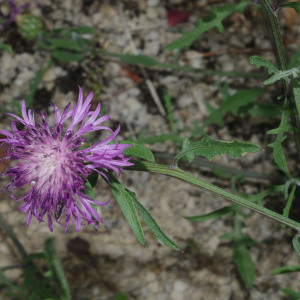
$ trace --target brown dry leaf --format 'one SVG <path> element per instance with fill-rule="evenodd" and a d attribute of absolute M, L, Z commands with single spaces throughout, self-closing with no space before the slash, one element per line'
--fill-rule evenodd
<path fill-rule="evenodd" d="M 125 76 L 130 78 L 132 80 L 137 84 L 141 83 L 144 80 L 136 74 L 132 72 L 129 69 L 123 68 L 120 69 L 120 74 L 121 76 Z"/>
<path fill-rule="evenodd" d="M 284 16 L 286 24 L 289 30 L 293 35 L 294 33 L 294 28 L 297 16 L 297 12 L 292 8 L 285 8 L 284 11 Z M 292 0 L 289 2 L 296 2 L 299 0 Z"/>

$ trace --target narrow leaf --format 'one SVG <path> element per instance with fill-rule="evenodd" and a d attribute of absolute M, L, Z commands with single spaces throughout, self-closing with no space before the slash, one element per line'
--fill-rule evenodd
<path fill-rule="evenodd" d="M 280 4 L 280 7 L 287 7 L 294 8 L 296 12 L 298 12 L 299 14 L 300 10 L 300 3 L 298 2 L 284 2 Z"/>
<path fill-rule="evenodd" d="M 11 54 L 15 53 L 14 52 L 12 48 L 11 49 L 11 45 L 4 43 L 0 43 L 0 50 L 2 50 L 6 51 Z"/>
<path fill-rule="evenodd" d="M 282 274 L 287 273 L 296 272 L 300 272 L 300 265 L 296 265 L 294 266 L 286 266 L 278 268 L 277 268 L 271 273 L 274 275 Z"/>
<path fill-rule="evenodd" d="M 255 276 L 255 265 L 252 260 L 250 253 L 245 243 L 235 242 L 234 245 L 234 251 L 233 260 L 244 283 L 245 283 L 246 287 L 252 287 L 254 282 Z"/>
<path fill-rule="evenodd" d="M 151 67 L 159 65 L 159 63 L 153 58 L 147 56 L 141 55 L 134 55 L 126 54 L 120 56 L 122 62 L 126 63 L 137 64 L 141 64 L 146 66 Z"/>
<path fill-rule="evenodd" d="M 90 184 L 93 189 L 96 185 L 98 180 L 99 174 L 98 172 L 94 171 L 88 176 L 88 181 Z"/>
<path fill-rule="evenodd" d="M 256 116 L 273 118 L 281 113 L 281 109 L 279 105 L 278 104 L 260 103 L 256 103 L 254 106 L 247 110 L 248 113 L 252 116 Z"/>
<path fill-rule="evenodd" d="M 78 33 L 79 34 L 94 34 L 98 31 L 95 30 L 95 28 L 87 26 L 76 26 L 78 27 L 73 27 L 67 28 L 69 31 Z"/>
<path fill-rule="evenodd" d="M 294 199 L 294 196 L 296 189 L 297 186 L 295 185 L 293 185 L 292 189 L 288 196 L 287 203 L 283 211 L 283 216 L 288 217 L 289 217 L 290 210 Z"/>
<path fill-rule="evenodd" d="M 83 193 L 88 196 L 94 200 L 96 200 L 96 195 L 95 197 L 94 188 L 93 190 L 94 186 L 92 184 L 93 183 L 94 184 L 93 180 L 96 178 L 93 178 L 92 183 L 89 180 L 85 182 L 84 186 L 85 186 L 86 189 L 81 191 L 83 192 Z M 92 203 L 93 204 L 91 204 L 93 208 L 97 211 L 98 210 L 98 206 L 97 205 Z M 89 176 L 97 176 L 92 174 Z M 96 222 L 96 220 L 93 216 L 93 220 L 95 220 Z M 97 223 L 98 224 L 99 224 L 98 220 Z M 95 172 L 95 173 L 99 174 L 96 172 Z"/>
<path fill-rule="evenodd" d="M 57 47 L 58 48 L 62 48 L 70 50 L 78 51 L 78 52 L 82 51 L 82 47 L 73 41 L 71 40 L 59 38 L 50 38 L 46 41 L 48 42 L 53 46 Z"/>
<path fill-rule="evenodd" d="M 300 297 L 300 292 L 297 292 L 289 288 L 280 288 L 281 291 L 287 295 L 290 296 L 289 300 L 298 300 Z"/>
<path fill-rule="evenodd" d="M 54 238 L 50 237 L 45 240 L 45 244 L 44 244 L 46 259 L 48 263 L 49 264 L 57 282 L 58 282 L 62 292 L 61 299 L 63 300 L 67 300 L 71 299 L 71 296 L 68 284 L 62 268 L 60 263 L 57 257 L 55 249 Z"/>
<path fill-rule="evenodd" d="M 232 95 L 227 97 L 221 104 L 219 108 L 211 112 L 209 117 L 206 119 L 202 125 L 199 130 L 203 135 L 204 129 L 204 128 L 214 123 L 216 123 L 220 126 L 224 125 L 223 124 L 223 118 L 225 114 L 225 113 L 230 112 L 236 115 L 239 109 L 253 102 L 263 91 L 262 89 L 250 89 L 246 90 L 240 90 L 236 92 L 236 93 Z"/>
<path fill-rule="evenodd" d="M 127 294 L 120 292 L 122 293 L 118 293 L 115 300 L 128 300 L 128 299 L 126 295 Z"/>
<path fill-rule="evenodd" d="M 180 249 L 163 231 L 156 222 L 155 220 L 149 212 L 138 200 L 135 194 L 131 191 L 127 190 L 127 191 L 131 196 L 133 200 L 136 209 L 143 219 L 148 226 L 158 239 L 160 240 L 167 246 L 174 250 L 180 250 Z"/>
<path fill-rule="evenodd" d="M 184 218 L 190 221 L 197 221 L 195 222 L 202 221 L 206 221 L 212 219 L 217 219 L 225 215 L 236 212 L 239 206 L 237 205 L 230 205 L 232 206 L 227 206 L 213 212 L 201 215 L 189 217 L 186 217 Z"/>
<path fill-rule="evenodd" d="M 284 173 L 289 174 L 289 171 L 285 155 L 283 149 L 282 143 L 285 139 L 284 134 L 288 129 L 288 112 L 286 109 L 283 109 L 282 114 L 281 121 L 279 126 L 277 129 L 270 131 L 267 132 L 267 134 L 277 134 L 276 138 L 274 142 L 268 145 L 268 146 L 273 148 L 273 154 L 274 160 L 275 162 L 278 166 Z M 285 108 L 287 105 L 287 100 L 285 100 L 284 107 Z"/>
<path fill-rule="evenodd" d="M 155 161 L 154 155 L 153 155 L 152 151 L 145 146 L 144 145 L 132 142 L 132 141 L 125 140 L 119 143 L 124 144 L 129 144 L 133 146 L 126 148 L 123 152 L 124 155 L 126 156 L 133 157 L 137 157 L 142 158 L 148 161 L 153 162 Z"/>
<path fill-rule="evenodd" d="M 84 56 L 84 54 L 82 53 L 73 53 L 65 51 L 57 50 L 56 51 L 52 51 L 51 54 L 53 57 L 54 58 L 62 62 L 68 63 L 74 61 L 80 61 Z"/>
<path fill-rule="evenodd" d="M 108 177 L 109 181 L 108 183 L 114 196 L 116 199 L 122 211 L 126 221 L 133 231 L 137 239 L 140 243 L 140 244 L 144 246 L 145 245 L 145 241 L 143 232 L 137 213 L 135 208 L 133 199 L 132 197 L 121 183 L 111 174 L 105 171 L 105 175 Z"/>
<path fill-rule="evenodd" d="M 33 107 L 33 103 L 35 94 L 38 88 L 40 82 L 41 82 L 44 75 L 48 69 L 52 66 L 53 62 L 54 61 L 50 60 L 45 68 L 43 68 L 37 71 L 35 77 L 29 84 L 29 94 L 25 95 L 26 107 L 31 108 Z M 20 109 L 21 111 L 21 108 Z"/>
<path fill-rule="evenodd" d="M 85 26 L 78 26 L 76 27 L 65 27 L 55 28 L 54 30 L 54 34 L 60 36 L 64 36 L 73 37 L 71 36 L 75 33 L 79 35 L 86 34 L 95 34 L 96 32 L 96 31 L 93 27 Z"/>
<path fill-rule="evenodd" d="M 174 118 L 172 111 L 172 103 L 170 94 L 169 94 L 167 89 L 164 89 L 163 92 L 163 98 L 165 106 L 167 113 L 167 118 L 171 132 L 175 133 L 176 131 L 175 125 Z"/>
<path fill-rule="evenodd" d="M 293 92 L 296 108 L 298 116 L 299 121 L 300 119 L 300 87 L 298 83 L 294 81 L 293 82 Z"/>
<path fill-rule="evenodd" d="M 272 76 L 266 80 L 264 81 L 264 85 L 269 85 L 275 83 L 276 81 L 281 80 L 283 79 L 288 81 L 291 78 L 289 77 L 295 78 L 299 78 L 300 76 L 299 68 L 294 68 L 287 70 L 283 71 L 279 71 L 277 72 Z"/>
<path fill-rule="evenodd" d="M 290 59 L 288 63 L 288 67 L 289 69 L 295 67 L 299 67 L 300 63 L 300 47 L 298 47 L 298 48 L 293 54 L 292 58 Z"/>

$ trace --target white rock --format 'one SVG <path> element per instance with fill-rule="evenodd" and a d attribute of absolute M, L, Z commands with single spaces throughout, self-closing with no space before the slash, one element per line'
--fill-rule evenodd
<path fill-rule="evenodd" d="M 95 286 L 92 290 L 93 296 L 99 296 L 101 293 L 101 288 L 100 290 L 99 286 Z"/>
<path fill-rule="evenodd" d="M 35 72 L 32 71 L 27 69 L 24 69 L 22 73 L 19 73 L 17 78 L 15 80 L 15 84 L 18 86 L 22 86 L 26 83 L 30 81 L 29 80 L 33 79 L 35 76 Z"/>
<path fill-rule="evenodd" d="M 189 65 L 194 68 L 201 68 L 203 60 L 202 58 L 202 54 L 196 51 L 187 51 L 186 56 L 189 61 Z"/>
<path fill-rule="evenodd" d="M 169 297 L 171 297 L 168 299 L 177 300 L 184 300 L 186 299 L 184 295 L 181 293 L 179 293 L 173 290 Z"/>
<path fill-rule="evenodd" d="M 145 53 L 146 55 L 155 56 L 159 53 L 160 47 L 160 42 L 157 40 L 153 40 L 155 41 L 147 42 L 146 41 L 145 48 Z"/>
<path fill-rule="evenodd" d="M 150 7 L 154 7 L 158 5 L 159 4 L 159 0 L 147 0 L 147 6 Z"/>
<path fill-rule="evenodd" d="M 20 56 L 20 60 L 22 68 L 23 67 L 31 67 L 31 69 L 34 64 L 35 63 L 34 56 L 30 54 L 26 53 L 22 53 Z"/>
<path fill-rule="evenodd" d="M 176 280 L 174 284 L 174 290 L 178 292 L 182 292 L 186 290 L 188 286 L 186 283 L 180 280 Z"/>
<path fill-rule="evenodd" d="M 178 82 L 178 77 L 171 75 L 164 77 L 160 77 L 159 80 L 162 85 L 166 85 L 173 84 L 177 82 Z"/>
<path fill-rule="evenodd" d="M 55 69 L 56 68 L 52 67 L 46 71 L 43 76 L 42 80 L 47 82 L 55 80 Z"/>
<path fill-rule="evenodd" d="M 139 89 L 135 87 L 132 88 L 127 91 L 128 96 L 132 97 L 136 97 L 140 95 L 141 93 L 140 89 Z"/>
<path fill-rule="evenodd" d="M 106 64 L 104 74 L 106 76 L 115 77 L 119 75 L 120 71 L 120 64 L 112 62 L 108 62 L 110 63 Z"/>
<path fill-rule="evenodd" d="M 1 63 L 1 68 L 5 70 L 8 70 L 16 68 L 17 64 L 17 62 L 14 56 L 7 52 L 4 52 L 2 56 Z"/>
<path fill-rule="evenodd" d="M 196 101 L 194 99 L 191 95 L 187 94 L 182 94 L 184 95 L 181 95 L 178 101 L 178 106 L 181 108 L 185 108 L 189 106 Z"/>
<path fill-rule="evenodd" d="M 154 30 L 151 30 L 150 32 L 145 35 L 145 40 L 150 41 L 159 39 L 159 35 L 158 31 Z"/>
<path fill-rule="evenodd" d="M 148 8 L 146 13 L 148 18 L 151 19 L 157 19 L 158 15 L 158 14 L 157 10 L 151 7 Z"/>
<path fill-rule="evenodd" d="M 5 253 L 9 253 L 9 248 L 7 247 L 8 246 L 3 243 L 1 243 L 0 250 L 0 251 L 2 254 Z"/>

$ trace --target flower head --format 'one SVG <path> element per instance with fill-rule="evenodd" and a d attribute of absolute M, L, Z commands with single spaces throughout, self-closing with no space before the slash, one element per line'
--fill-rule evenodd
<path fill-rule="evenodd" d="M 130 144 L 119 144 L 115 139 L 120 129 L 119 125 L 116 131 L 99 124 L 110 118 L 106 115 L 100 116 L 100 102 L 94 112 L 90 110 L 93 93 L 89 94 L 84 101 L 82 89 L 79 86 L 79 95 L 77 104 L 73 103 L 73 108 L 69 102 L 62 114 L 55 104 L 53 105 L 55 114 L 55 126 L 49 126 L 47 115 L 41 113 L 35 117 L 34 111 L 26 110 L 25 100 L 22 104 L 22 118 L 13 114 L 9 114 L 17 120 L 12 122 L 12 133 L 5 130 L 0 130 L 0 134 L 6 136 L 1 141 L 7 144 L 6 158 L 12 162 L 11 166 L 4 175 L 12 178 L 4 189 L 10 192 L 12 199 L 25 202 L 19 209 L 24 213 L 28 213 L 27 222 L 28 227 L 34 215 L 39 222 L 43 221 L 44 215 L 47 215 L 49 229 L 53 231 L 53 219 L 62 224 L 64 218 L 65 232 L 71 222 L 75 225 L 75 230 L 79 231 L 83 220 L 96 226 L 102 221 L 94 205 L 104 205 L 108 202 L 102 203 L 96 201 L 85 194 L 85 184 L 89 175 L 95 171 L 106 177 L 102 170 L 113 170 L 119 175 L 122 167 L 133 165 L 122 153 Z M 109 132 L 109 136 L 103 138 L 91 146 L 87 143 L 84 134 L 100 130 L 105 130 Z M 28 189 L 24 197 L 18 198 L 12 195 L 13 191 L 23 187 Z M 22 123 L 23 130 L 19 129 Z"/>

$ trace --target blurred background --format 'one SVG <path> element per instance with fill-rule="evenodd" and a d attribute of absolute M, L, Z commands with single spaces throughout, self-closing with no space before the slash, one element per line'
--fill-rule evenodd
<path fill-rule="evenodd" d="M 238 111 L 227 110 L 217 118 L 211 112 L 218 108 L 225 99 L 240 90 L 262 88 L 263 79 L 248 72 L 259 74 L 258 70 L 249 64 L 249 57 L 255 54 L 274 61 L 271 47 L 259 8 L 247 6 L 244 11 L 231 14 L 223 22 L 224 32 L 220 33 L 216 27 L 204 33 L 188 47 L 178 50 L 165 50 L 166 46 L 195 28 L 198 19 L 207 17 L 213 9 L 236 1 L 200 0 L 128 0 L 100 1 L 93 0 L 39 1 L 16 1 L 0 1 L 0 129 L 9 130 L 12 118 L 5 112 L 19 113 L 21 100 L 25 98 L 28 107 L 46 112 L 53 119 L 52 102 L 62 109 L 71 101 L 77 101 L 79 84 L 87 97 L 90 90 L 94 92 L 93 105 L 102 104 L 102 113 L 109 114 L 112 120 L 106 123 L 114 129 L 121 123 L 120 139 L 129 139 L 146 144 L 157 156 L 157 160 L 171 165 L 173 156 L 180 151 L 182 138 L 191 134 L 194 139 L 205 132 L 215 139 L 230 140 L 236 139 L 256 143 L 265 148 L 271 139 L 263 133 L 275 127 L 279 118 L 275 104 L 278 91 L 273 87 L 269 87 L 258 99 L 266 104 L 264 113 L 257 111 L 257 102 L 241 104 Z M 19 204 L 12 200 L 7 193 L 1 193 L 0 210 L 28 253 L 42 252 L 45 238 L 51 236 L 55 237 L 57 253 L 70 286 L 72 299 L 115 299 L 122 291 L 124 299 L 190 300 L 241 299 L 287 299 L 279 289 L 283 287 L 299 288 L 298 273 L 271 275 L 274 269 L 281 266 L 299 264 L 291 243 L 293 232 L 268 219 L 243 209 L 250 217 L 243 219 L 242 231 L 257 242 L 249 248 L 256 275 L 252 288 L 246 286 L 233 261 L 233 242 L 218 238 L 233 231 L 233 218 L 229 216 L 202 222 L 190 222 L 182 217 L 205 214 L 229 204 L 227 201 L 167 177 L 124 171 L 120 179 L 125 186 L 136 192 L 138 198 L 152 214 L 163 229 L 182 248 L 181 252 L 174 251 L 159 242 L 145 226 L 146 248 L 139 245 L 105 183 L 99 181 L 95 195 L 100 202 L 111 199 L 109 204 L 100 208 L 104 223 L 101 230 L 97 231 L 86 225 L 77 233 L 71 225 L 68 231 L 56 224 L 52 234 L 45 222 L 40 224 L 34 219 L 26 229 L 26 217 L 18 209 Z M 224 156 L 215 158 L 211 164 L 202 162 L 184 168 L 224 188 L 233 188 L 245 194 L 258 193 L 261 189 L 277 179 L 269 151 L 263 151 L 234 160 Z M 281 13 L 281 19 L 286 50 L 290 57 L 299 47 L 300 19 L 291 8 Z M 0 268 L 18 265 L 22 259 L 4 229 L 0 227 Z M 22 283 L 22 269 L 18 266 L 5 271 L 6 277 L 16 284 Z M 282 196 L 271 200 L 268 206 L 279 211 L 283 208 Z M 215 169 L 222 169 L 224 177 L 214 175 Z M 245 172 L 241 181 L 238 175 L 241 170 L 249 170 L 251 174 Z M 295 152 L 292 143 L 287 145 L 292 157 Z M 8 179 L 0 178 L 1 189 Z M 291 163 L 292 170 L 298 166 Z M 44 271 L 42 262 L 39 266 Z"/>

